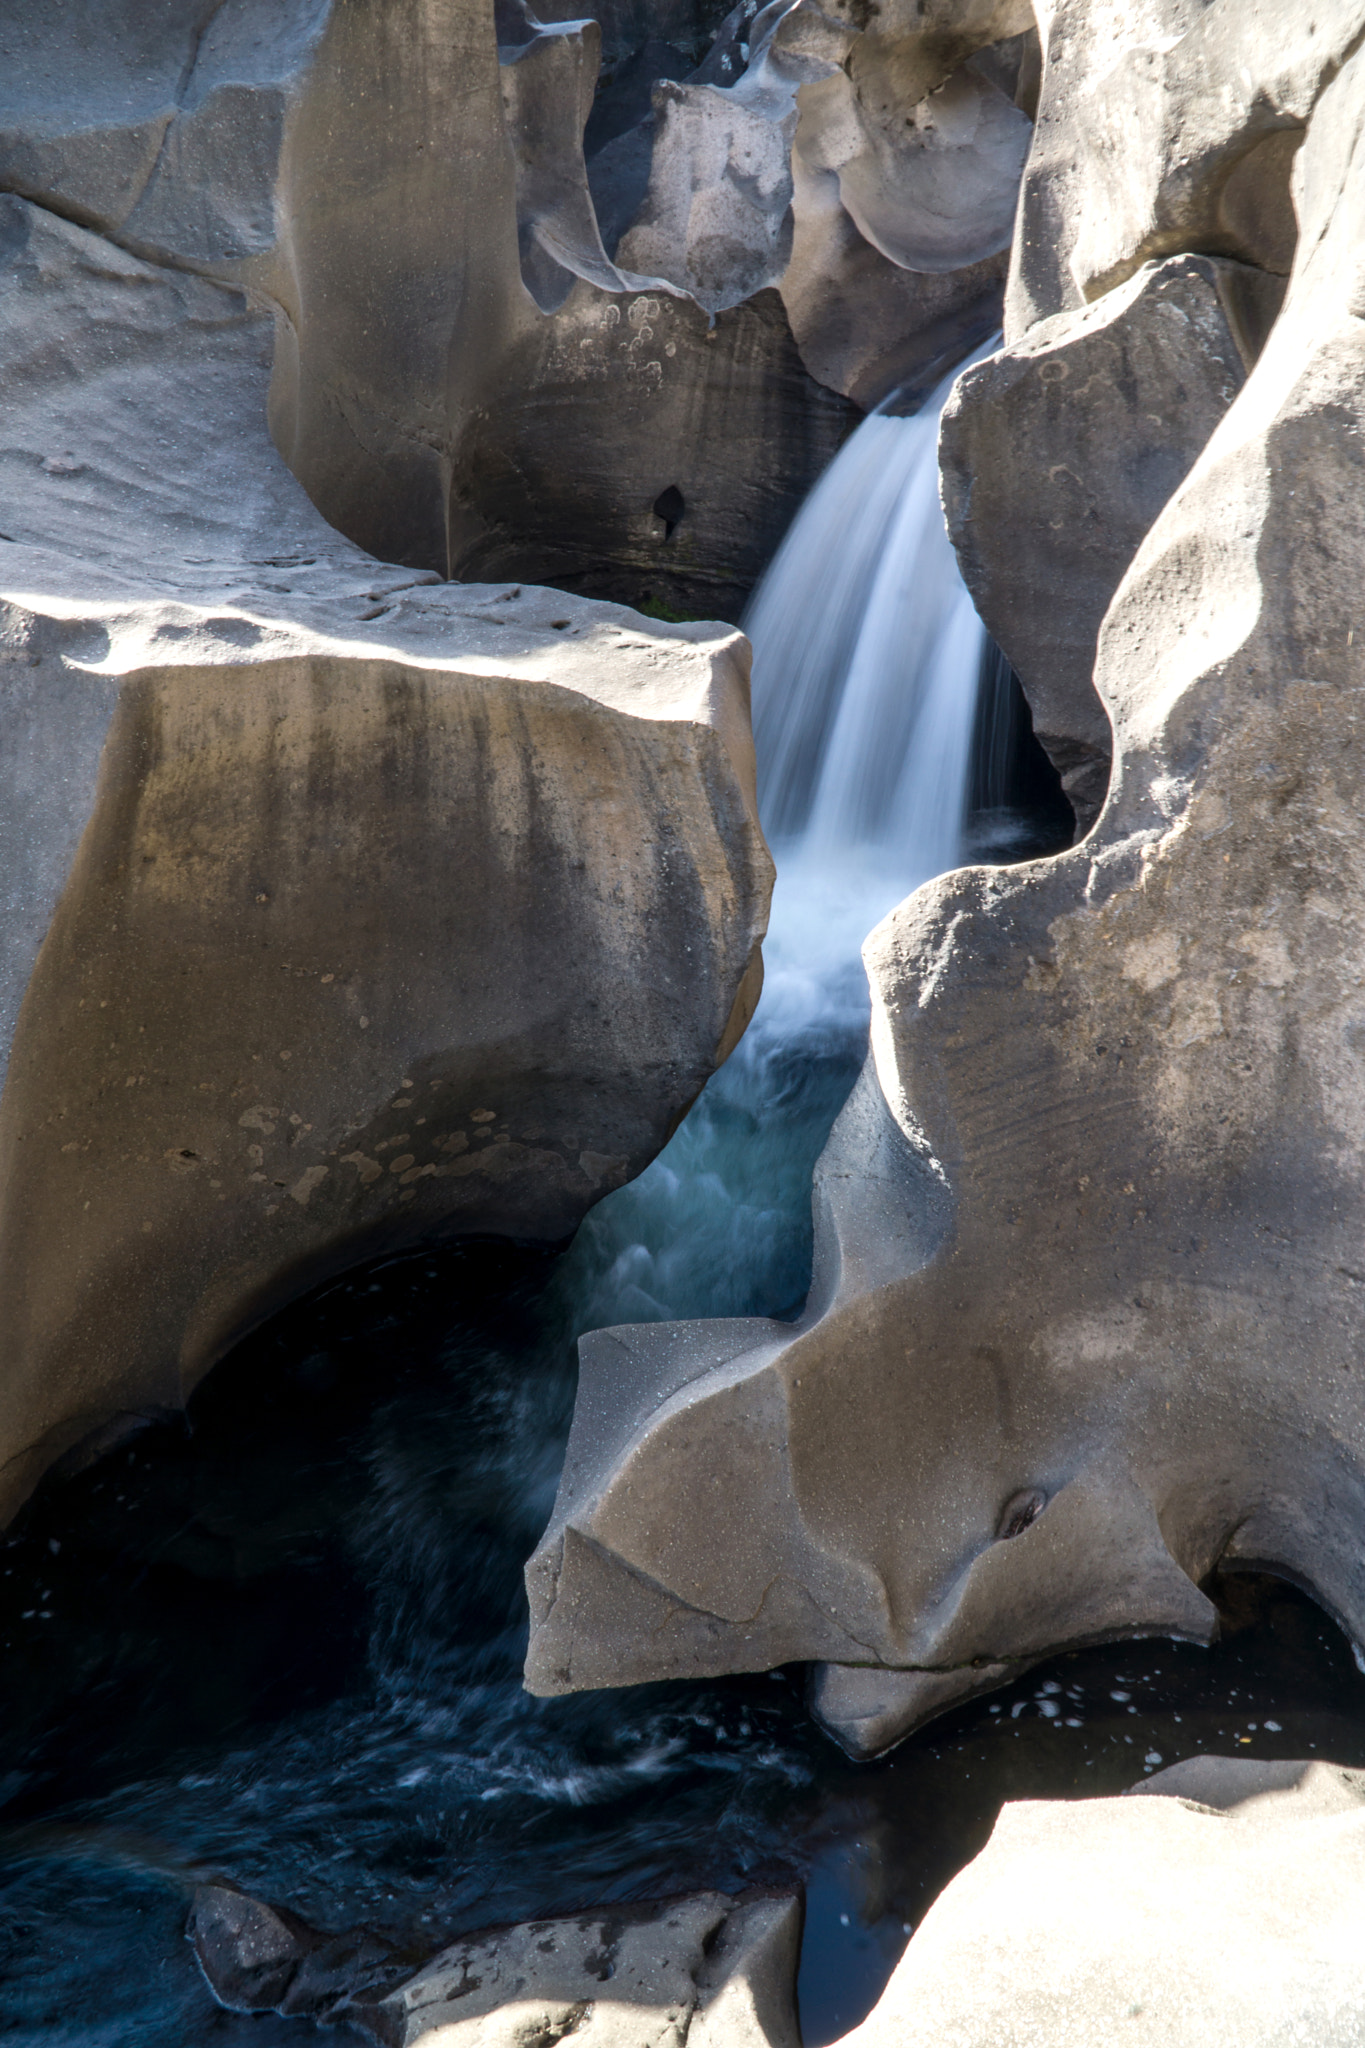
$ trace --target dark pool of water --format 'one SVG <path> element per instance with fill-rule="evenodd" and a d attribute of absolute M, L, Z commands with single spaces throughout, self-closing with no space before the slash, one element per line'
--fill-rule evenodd
<path fill-rule="evenodd" d="M 500 1245 L 471 1245 L 350 1279 L 281 1318 L 203 1386 L 185 1423 L 158 1425 L 83 1474 L 46 1487 L 0 1556 L 0 1636 L 6 1663 L 0 2005 L 5 2041 L 85 2048 L 300 2039 L 304 2023 L 233 2018 L 214 2007 L 182 1939 L 187 1885 L 212 1869 L 331 1928 L 367 1923 L 408 1940 L 439 1941 L 478 1924 L 693 1887 L 802 1879 L 809 1904 L 800 1993 L 808 2048 L 818 2048 L 863 2016 L 936 1891 L 982 1845 L 1004 1798 L 1111 1793 L 1160 1765 L 1205 1749 L 1365 1763 L 1365 1684 L 1335 1628 L 1297 1592 L 1262 1581 L 1227 1583 L 1225 1639 L 1212 1650 L 1139 1642 L 1068 1656 L 937 1724 L 878 1765 L 851 1765 L 810 1726 L 800 1670 L 551 1701 L 531 1701 L 517 1684 L 524 1630 L 519 1568 L 548 1510 L 574 1383 L 562 1261 Z"/>
<path fill-rule="evenodd" d="M 780 1029 L 757 1026 L 648 1174 L 599 1208 L 566 1254 L 475 1242 L 347 1278 L 260 1330 L 198 1390 L 186 1417 L 155 1424 L 81 1474 L 47 1482 L 0 1554 L 0 2029 L 6 2048 L 188 2048 L 215 2042 L 262 2048 L 307 2039 L 307 2023 L 232 2016 L 214 2005 L 183 1938 L 188 1888 L 213 1871 L 332 1930 L 367 1924 L 409 1945 L 431 1945 L 481 1925 L 702 1886 L 801 1881 L 808 1901 L 799 1993 L 807 2048 L 820 2048 L 863 2017 L 936 1892 L 983 1844 L 1004 1799 L 1104 1794 L 1199 1750 L 1365 1762 L 1365 1682 L 1333 1625 L 1292 1589 L 1257 1580 L 1218 1588 L 1228 1625 L 1215 1649 L 1137 1642 L 1070 1656 L 939 1722 L 880 1763 L 855 1767 L 812 1728 L 800 1670 L 536 1702 L 518 1684 L 526 1630 L 521 1568 L 548 1517 L 573 1402 L 575 1332 L 605 1320 L 685 1314 L 793 1313 L 808 1286 L 810 1170 L 860 1059 L 866 995 L 848 997 L 825 990 L 802 1024 L 787 988 Z"/>

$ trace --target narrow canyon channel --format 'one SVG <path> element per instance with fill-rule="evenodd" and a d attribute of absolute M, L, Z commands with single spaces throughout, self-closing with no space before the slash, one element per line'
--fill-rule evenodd
<path fill-rule="evenodd" d="M 985 1842 L 1003 1800 L 1107 1794 L 1200 1750 L 1365 1765 L 1365 1680 L 1328 1617 L 1288 1584 L 1251 1575 L 1217 1583 L 1223 1633 L 1213 1648 L 1149 1639 L 1074 1651 L 933 1722 L 876 1763 L 849 1762 L 807 1715 L 804 1668 L 537 1700 L 521 1689 L 527 1614 L 521 1570 L 549 1515 L 574 1402 L 576 1336 L 615 1323 L 711 1316 L 796 1316 L 811 1280 L 811 1171 L 865 1053 L 869 1001 L 858 945 L 879 918 L 922 881 L 965 862 L 1017 863 L 1070 844 L 1072 813 L 1032 731 L 1020 687 L 981 625 L 958 575 L 939 505 L 937 429 L 945 382 L 916 414 L 870 414 L 816 485 L 749 606 L 762 814 L 779 865 L 764 992 L 750 1030 L 649 1169 L 603 1201 L 558 1253 L 482 1238 L 377 1264 L 330 1284 L 266 1323 L 198 1388 L 183 1419 L 155 1420 L 82 1471 L 49 1478 L 4 1541 L 0 1636 L 9 1669 L 0 1752 L 0 1963 L 7 2042 L 40 2048 L 177 2048 L 208 2041 L 269 2048 L 308 2038 L 296 2021 L 217 2008 L 182 1936 L 189 1893 L 216 1874 L 329 1930 L 368 1929 L 420 1955 L 473 1928 L 700 1888 L 803 1883 L 807 1902 L 798 1995 L 805 2048 L 823 2048 L 866 2016 L 928 1905 Z"/>

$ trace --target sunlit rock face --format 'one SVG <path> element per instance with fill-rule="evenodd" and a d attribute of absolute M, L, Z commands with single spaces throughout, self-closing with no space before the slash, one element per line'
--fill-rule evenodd
<path fill-rule="evenodd" d="M 243 1330 L 306 1286 L 356 1260 L 455 1232 L 488 1231 L 551 1242 L 567 1236 L 593 1201 L 644 1166 L 736 1038 L 756 1000 L 771 867 L 754 814 L 746 643 L 726 627 L 650 627 L 629 611 L 518 585 L 457 585 L 372 560 L 326 525 L 270 445 L 265 418 L 273 326 L 236 288 L 138 257 L 36 205 L 0 198 L 0 470 L 5 542 L 0 547 L 0 1042 L 9 1059 L 0 1111 L 0 1514 L 9 1515 L 51 1460 L 131 1414 L 173 1407 Z"/>
<path fill-rule="evenodd" d="M 1355 1931 L 1365 1899 L 1362 1877 L 1365 1822 L 1360 1774 L 1318 1762 L 1271 1764 L 1203 1755 L 1158 1773 L 1121 1798 L 1007 1803 L 986 1847 L 934 1902 L 868 2020 L 843 2038 L 839 2048 L 937 2048 L 938 2043 L 1037 2040 L 1071 2048 L 1119 2037 L 1145 2048 L 1265 2048 L 1296 2038 L 1346 2048 L 1365 2027 L 1365 1993 L 1355 1956 Z M 1207 1902 L 1215 1897 L 1225 1932 L 1210 1940 Z"/>
<path fill-rule="evenodd" d="M 1152 259 L 1190 249 L 1226 256 L 1284 275 L 1291 269 L 1297 229 L 1290 187 L 1293 160 L 1316 102 L 1357 43 L 1362 27 L 1357 0 L 1331 0 L 1308 9 L 1254 8 L 1203 0 L 1039 0 L 1037 12 L 1047 58 L 1032 152 L 1022 192 L 1007 305 L 1006 341 L 1014 342 L 1037 321 L 1093 301 Z"/>
<path fill-rule="evenodd" d="M 1182 254 L 1146 266 L 1091 305 L 1038 322 L 1021 340 L 963 374 L 945 414 L 939 442 L 944 503 L 960 566 L 979 612 L 1025 684 L 1037 736 L 1052 757 L 1083 833 L 1095 821 L 1109 782 L 1111 745 L 1110 723 L 1092 682 L 1097 637 L 1105 612 L 1142 539 L 1200 453 L 1244 382 L 1280 306 L 1284 281 L 1248 264 Z"/>
<path fill-rule="evenodd" d="M 1359 1643 L 1365 1641 L 1365 1479 L 1361 1003 L 1365 972 L 1358 597 L 1365 542 L 1365 349 L 1357 316 L 1365 270 L 1365 59 L 1353 56 L 1317 100 L 1294 171 L 1299 248 L 1283 308 L 1249 376 L 1137 551 L 1100 629 L 1095 683 L 1114 731 L 1114 781 L 1085 844 L 1031 868 L 959 871 L 921 889 L 880 925 L 864 949 L 873 995 L 872 1057 L 818 1170 L 816 1286 L 801 1322 L 696 1324 L 606 1332 L 587 1342 L 579 1414 L 555 1517 L 528 1572 L 534 1618 L 527 1681 L 539 1691 L 815 1659 L 817 1711 L 848 1747 L 865 1754 L 1033 1658 L 1105 1635 L 1209 1636 L 1216 1619 L 1199 1586 L 1214 1566 L 1270 1568 L 1309 1586 Z"/>
<path fill-rule="evenodd" d="M 1295 159 L 1314 106 L 1362 33 L 1358 0 L 1305 9 L 1258 9 L 1194 0 L 1139 0 L 1119 6 L 1088 0 L 1040 0 L 1038 20 L 1046 57 L 1032 145 L 1019 199 L 1001 356 L 965 380 L 944 428 L 945 500 L 964 575 L 983 616 L 1021 678 L 1043 742 L 1062 776 L 1083 830 L 1094 821 L 1109 776 L 1108 726 L 1091 682 L 1099 622 L 1142 537 L 1201 450 L 1255 357 L 1294 257 L 1298 228 L 1291 188 Z"/>

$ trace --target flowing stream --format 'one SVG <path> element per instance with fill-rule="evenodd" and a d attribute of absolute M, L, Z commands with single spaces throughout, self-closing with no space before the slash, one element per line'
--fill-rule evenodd
<path fill-rule="evenodd" d="M 820 2048 L 863 2017 L 932 1897 L 985 1840 L 1002 1799 L 1104 1792 L 1204 1747 L 1365 1763 L 1365 1684 L 1336 1630 L 1296 1592 L 1257 1584 L 1228 1595 L 1231 1627 L 1216 1650 L 1133 1643 L 1073 1654 L 947 1717 L 875 1766 L 851 1765 L 809 1723 L 800 1670 L 537 1702 L 519 1688 L 526 1620 L 520 1569 L 549 1513 L 573 1400 L 575 1335 L 605 1322 L 705 1314 L 795 1314 L 810 1280 L 810 1171 L 862 1057 L 868 1007 L 857 943 L 904 892 L 964 853 L 1015 859 L 1066 839 L 1012 679 L 986 643 L 954 568 L 937 507 L 934 404 L 920 418 L 867 420 L 814 492 L 753 604 L 762 804 L 781 867 L 764 995 L 750 1032 L 647 1173 L 598 1206 L 563 1256 L 476 1242 L 349 1276 L 257 1331 L 194 1396 L 187 1421 L 159 1424 L 80 1475 L 44 1487 L 0 1554 L 0 1647 L 10 1685 L 0 1713 L 0 2030 L 18 2048 L 182 2048 L 205 2041 L 268 2048 L 308 2038 L 303 2022 L 235 2017 L 215 2009 L 182 1937 L 188 1889 L 214 1871 L 333 1930 L 364 1924 L 420 1947 L 486 1924 L 707 1885 L 804 1881 L 808 1905 L 800 1990 L 806 2048 Z"/>

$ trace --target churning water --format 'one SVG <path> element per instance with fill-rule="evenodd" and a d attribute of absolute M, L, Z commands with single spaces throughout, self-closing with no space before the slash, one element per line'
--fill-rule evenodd
<path fill-rule="evenodd" d="M 536 1702 L 519 1688 L 526 1622 L 520 1569 L 549 1513 L 573 1399 L 575 1334 L 604 1322 L 678 1315 L 796 1312 L 809 1282 L 811 1167 L 860 1061 L 867 1017 L 857 941 L 897 897 L 968 847 L 1016 856 L 1057 834 L 1056 798 L 1020 818 L 1005 767 L 1028 753 L 1017 688 L 984 646 L 942 538 L 928 418 L 868 421 L 822 483 L 754 606 L 763 800 L 781 869 L 765 996 L 751 1031 L 648 1173 L 598 1207 L 564 1256 L 476 1242 L 346 1278 L 255 1335 L 196 1393 L 186 1422 L 160 1424 L 84 1473 L 44 1488 L 0 1555 L 0 2032 L 13 2048 L 284 2048 L 307 2023 L 233 2017 L 215 2008 L 181 1937 L 189 1885 L 215 1871 L 334 1930 L 362 1923 L 419 1948 L 481 1925 L 700 1886 L 802 1879 L 808 1891 L 800 1993 L 807 2048 L 819 2048 L 862 2018 L 932 1896 L 985 1839 L 1002 1798 L 1114 1791 L 1161 1763 L 1210 1747 L 1365 1763 L 1365 1684 L 1332 1626 L 1287 1588 L 1246 1596 L 1221 1647 L 1128 1645 L 1076 1654 L 950 1716 L 876 1766 L 851 1765 L 811 1727 L 800 1670 Z"/>
<path fill-rule="evenodd" d="M 622 1321 L 798 1312 L 810 1276 L 810 1173 L 863 1057 L 869 1006 L 860 943 L 882 916 L 915 887 L 974 853 L 1008 859 L 1066 842 L 1071 821 L 1064 800 L 1028 782 L 1039 758 L 1017 683 L 988 640 L 958 571 L 940 507 L 937 454 L 938 419 L 956 370 L 914 416 L 869 415 L 812 491 L 755 594 L 744 623 L 754 645 L 753 708 L 761 816 L 779 866 L 760 1005 L 744 1039 L 656 1163 L 589 1217 L 568 1260 L 581 1279 L 581 1329 Z"/>

